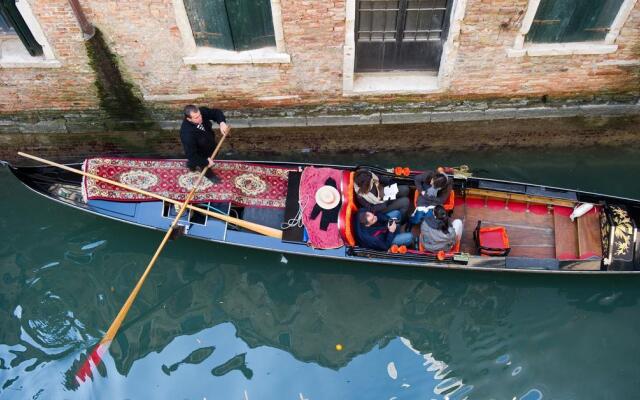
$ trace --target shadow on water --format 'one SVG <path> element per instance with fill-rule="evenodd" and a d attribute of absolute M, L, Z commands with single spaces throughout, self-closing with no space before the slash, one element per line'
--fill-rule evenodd
<path fill-rule="evenodd" d="M 1 204 L 12 211 L 0 217 L 0 231 L 6 232 L 0 244 L 0 396 L 46 393 L 45 397 L 104 396 L 117 387 L 125 397 L 139 397 L 141 380 L 153 383 L 157 395 L 194 397 L 216 388 L 223 397 L 238 397 L 245 391 L 264 394 L 259 398 L 280 398 L 298 395 L 293 389 L 316 394 L 308 398 L 340 398 L 370 394 L 416 398 L 426 390 L 438 399 L 448 394 L 453 398 L 587 398 L 605 388 L 618 397 L 630 397 L 640 386 L 635 370 L 639 354 L 638 278 L 520 275 L 478 272 L 406 269 L 315 260 L 183 240 L 170 244 L 151 273 L 113 345 L 104 373 L 109 379 L 97 378 L 91 387 L 68 393 L 63 376 L 79 353 L 97 342 L 130 292 L 162 235 L 88 215 L 39 199 L 22 189 L 2 170 L 0 182 L 12 196 Z M 497 170 L 479 157 L 477 164 L 492 173 Z M 611 386 L 615 368 L 615 380 L 624 384 Z"/>

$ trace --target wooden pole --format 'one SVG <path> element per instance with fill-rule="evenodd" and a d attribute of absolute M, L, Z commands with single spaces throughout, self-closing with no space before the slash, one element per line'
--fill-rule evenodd
<path fill-rule="evenodd" d="M 76 373 L 76 378 L 80 383 L 85 381 L 88 377 L 92 376 L 92 363 L 96 366 L 100 364 L 102 360 L 102 356 L 107 352 L 109 347 L 127 315 L 131 307 L 164 247 L 168 241 L 172 233 L 196 192 L 209 167 L 203 168 L 193 188 L 186 198 L 183 203 L 176 202 L 180 205 L 180 209 L 138 282 L 137 283 L 107 331 L 101 340 Z M 214 150 L 210 158 L 214 159 L 219 151 L 227 135 L 224 135 Z M 56 164 L 21 152 L 19 155 L 46 163 L 50 165 Z M 73 172 L 83 172 L 83 175 L 91 177 L 95 179 L 99 177 L 61 165 L 57 165 Z M 116 186 L 128 189 L 134 189 L 122 184 L 117 184 Z M 141 193 L 137 189 L 133 191 Z M 114 181 L 108 183 L 117 183 Z"/>
<path fill-rule="evenodd" d="M 18 152 L 18 155 L 74 173 L 116 186 L 124 189 L 176 205 L 181 206 L 183 203 L 179 201 L 134 187 L 126 184 L 73 168 L 22 152 Z M 235 225 L 260 234 L 278 239 L 282 239 L 282 231 L 277 229 L 243 220 L 223 214 L 217 213 L 187 204 L 188 209 L 231 223 Z"/>
<path fill-rule="evenodd" d="M 197 190 L 200 183 L 209 168 L 208 166 L 203 168 L 193 188 L 181 205 L 180 209 L 166 233 L 157 249 L 142 275 L 107 331 L 92 353 L 76 373 L 76 378 L 83 383 L 87 377 L 91 376 L 91 369 L 90 360 L 97 366 L 101 361 L 122 324 L 150 272 L 180 219 Z M 215 158 L 227 135 L 224 135 L 214 150 L 211 159 Z"/>

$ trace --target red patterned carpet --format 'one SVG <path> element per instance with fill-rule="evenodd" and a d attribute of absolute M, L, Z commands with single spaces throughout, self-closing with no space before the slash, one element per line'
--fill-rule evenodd
<path fill-rule="evenodd" d="M 214 185 L 204 177 L 192 202 L 229 201 L 236 205 L 258 207 L 284 208 L 287 193 L 288 169 L 248 163 L 217 161 L 212 168 L 221 181 Z M 92 158 L 85 161 L 83 167 L 84 171 L 129 185 L 176 200 L 184 200 L 193 187 L 200 172 L 190 172 L 185 166 L 185 160 L 166 160 L 119 158 Z M 86 200 L 96 199 L 120 201 L 156 201 L 155 199 L 88 178 L 83 179 L 83 194 Z"/>

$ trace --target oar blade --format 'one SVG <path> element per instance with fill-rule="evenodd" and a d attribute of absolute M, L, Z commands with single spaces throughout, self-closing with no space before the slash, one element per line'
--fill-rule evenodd
<path fill-rule="evenodd" d="M 95 347 L 91 353 L 81 356 L 80 360 L 76 361 L 69 372 L 73 372 L 72 376 L 68 377 L 67 382 L 67 386 L 69 389 L 76 390 L 81 385 L 91 379 L 92 381 L 94 371 L 103 376 L 106 376 L 106 370 L 103 364 L 103 356 L 107 353 L 110 342 L 108 343 L 100 343 Z"/>

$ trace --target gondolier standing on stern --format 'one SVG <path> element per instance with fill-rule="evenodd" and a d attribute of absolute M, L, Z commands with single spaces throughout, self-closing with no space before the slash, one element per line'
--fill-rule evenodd
<path fill-rule="evenodd" d="M 222 111 L 214 108 L 200 107 L 193 105 L 187 105 L 184 109 L 184 118 L 180 130 L 180 137 L 187 159 L 187 167 L 192 171 L 200 171 L 207 166 L 212 167 L 213 161 L 210 157 L 216 146 L 215 136 L 212 127 L 212 121 L 218 123 L 223 136 L 229 135 L 231 128 L 227 123 L 224 115 Z M 219 179 L 210 168 L 205 175 L 214 184 L 219 182 Z"/>

